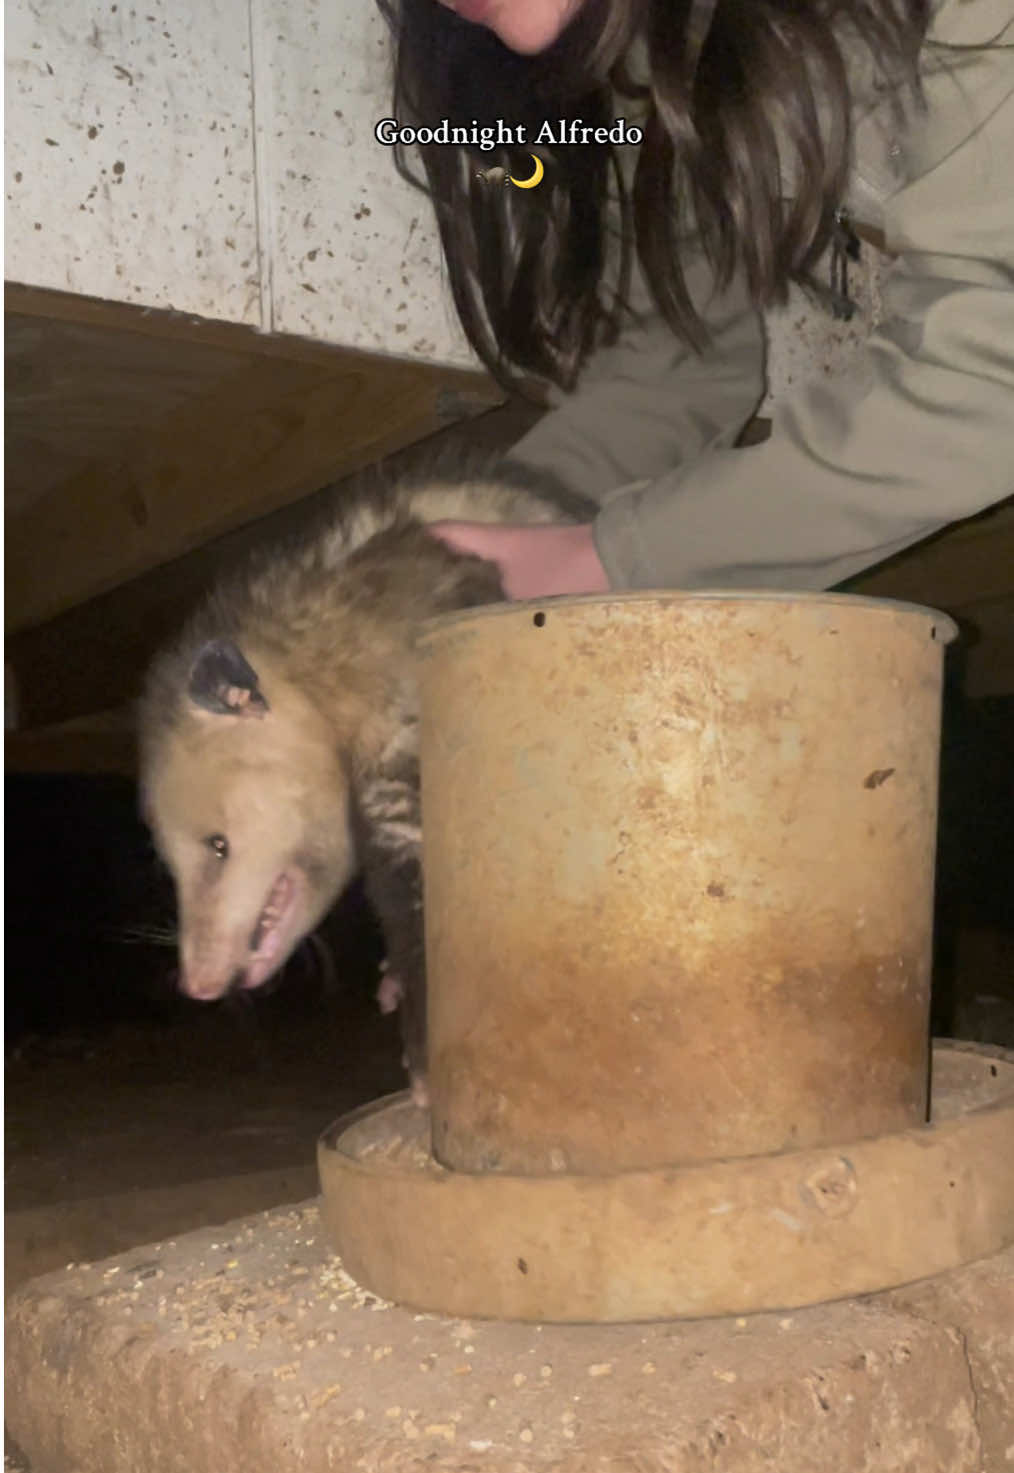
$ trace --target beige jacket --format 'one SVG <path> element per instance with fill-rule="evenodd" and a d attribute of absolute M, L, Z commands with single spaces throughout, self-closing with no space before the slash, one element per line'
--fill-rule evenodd
<path fill-rule="evenodd" d="M 1014 494 L 1014 0 L 942 0 L 924 54 L 925 108 L 893 139 L 890 103 L 882 102 L 858 122 L 852 211 L 881 228 L 894 261 L 884 285 L 882 323 L 841 378 L 808 384 L 775 405 L 770 440 L 748 448 L 730 449 L 763 393 L 763 338 L 761 320 L 738 286 L 708 310 L 714 345 L 703 358 L 679 343 L 656 313 L 641 320 L 590 362 L 580 384 L 512 450 L 509 461 L 545 471 L 603 503 L 594 528 L 600 555 L 614 587 L 730 587 L 829 588 L 934 532 Z M 695 267 L 696 290 L 707 300 L 708 272 Z"/>

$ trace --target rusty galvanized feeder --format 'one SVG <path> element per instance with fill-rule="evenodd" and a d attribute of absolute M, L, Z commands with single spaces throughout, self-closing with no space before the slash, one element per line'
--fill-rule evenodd
<path fill-rule="evenodd" d="M 800 1162 L 819 1175 L 838 1146 L 928 1130 L 928 1021 L 943 647 L 955 631 L 947 616 L 911 605 L 833 595 L 703 593 L 615 595 L 478 609 L 430 623 L 420 639 L 432 1160 L 446 1204 L 465 1212 L 462 1249 L 428 1255 L 425 1286 L 394 1275 L 399 1294 L 416 1304 L 480 1314 L 513 1312 L 478 1246 L 493 1230 L 477 1221 L 484 1200 L 508 1239 L 556 1243 L 557 1292 L 539 1291 L 556 1318 L 584 1317 L 565 1310 L 587 1224 L 566 1202 L 604 1209 L 610 1246 L 595 1236 L 596 1251 L 621 1264 L 633 1250 L 622 1225 L 663 1256 L 703 1208 L 680 1174 L 733 1163 L 737 1184 L 733 1204 L 781 1160 L 795 1183 Z M 343 1213 L 337 1246 L 375 1280 L 390 1281 L 375 1254 L 395 1241 L 380 1204 L 391 1177 L 357 1178 L 357 1210 L 371 1247 Z M 404 1164 L 399 1190 L 419 1194 L 412 1230 L 427 1235 L 434 1178 Z M 625 1298 L 638 1316 L 651 1312 L 652 1270 L 642 1263 L 641 1284 Z M 326 1192 L 340 1156 L 341 1131 L 320 1152 Z M 604 1318 L 627 1318 L 616 1284 L 598 1302 Z M 718 1312 L 685 1308 L 661 1289 L 655 1314 Z M 829 1297 L 818 1273 L 792 1302 Z M 618 1205 L 612 1190 L 639 1192 L 634 1216 Z M 367 1117 L 381 1138 L 389 1124 L 383 1112 Z M 374 1191 L 377 1211 L 367 1224 L 360 1210 Z M 476 1243 L 476 1273 L 467 1274 L 468 1242 Z M 735 1306 L 725 1289 L 703 1301 Z"/>
<path fill-rule="evenodd" d="M 461 1316 L 578 1323 L 693 1318 L 787 1309 L 886 1289 L 950 1270 L 998 1251 L 1014 1240 L 1014 1052 L 945 1042 L 934 1048 L 932 1123 L 835 1147 L 602 1175 L 525 1176 L 448 1171 L 431 1156 L 428 1116 L 404 1094 L 370 1104 L 336 1122 L 318 1144 L 324 1224 L 350 1276 L 382 1298 L 421 1310 Z"/>
<path fill-rule="evenodd" d="M 943 648 L 954 627 L 944 615 L 900 604 L 839 596 L 671 595 L 568 600 L 471 612 L 430 626 L 421 641 L 423 811 L 434 1149 L 440 1162 L 459 1171 L 598 1172 L 799 1149 L 905 1128 L 925 1120 L 933 891 Z"/>

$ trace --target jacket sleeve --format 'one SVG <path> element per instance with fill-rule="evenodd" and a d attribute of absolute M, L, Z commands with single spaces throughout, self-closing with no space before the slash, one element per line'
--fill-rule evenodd
<path fill-rule="evenodd" d="M 549 475 L 570 489 L 602 503 L 618 486 L 662 476 L 713 447 L 732 444 L 764 395 L 764 338 L 762 321 L 738 278 L 724 294 L 709 298 L 712 272 L 699 254 L 686 269 L 687 285 L 708 328 L 711 342 L 702 355 L 677 338 L 651 302 L 642 277 L 635 278 L 635 316 L 614 345 L 597 352 L 586 366 L 577 390 L 563 398 L 511 451 L 505 463 Z"/>
<path fill-rule="evenodd" d="M 631 383 L 617 400 L 600 383 L 573 396 L 550 453 L 556 413 L 547 417 L 532 434 L 539 465 L 603 500 L 601 473 L 585 488 L 578 443 L 583 425 L 592 447 L 604 441 L 623 446 L 614 471 L 631 472 L 626 485 L 616 478 L 594 525 L 599 553 L 614 587 L 733 587 L 829 588 L 958 519 L 974 514 L 1014 491 L 1014 26 L 1006 0 L 984 8 L 1009 17 L 990 47 L 931 48 L 924 81 L 926 106 L 906 133 L 903 184 L 884 207 L 886 246 L 897 258 L 883 290 L 883 321 L 850 370 L 834 381 L 811 383 L 783 399 L 773 410 L 771 438 L 761 445 L 732 450 L 718 428 L 731 382 L 711 365 L 702 402 L 691 374 L 688 410 L 682 363 L 646 392 L 643 407 Z M 667 412 L 675 424 L 669 441 L 654 425 Z M 528 454 L 523 441 L 511 459 Z M 680 438 L 688 424 L 698 435 Z"/>

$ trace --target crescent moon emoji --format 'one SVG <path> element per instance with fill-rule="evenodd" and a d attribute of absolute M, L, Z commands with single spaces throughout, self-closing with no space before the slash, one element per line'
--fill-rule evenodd
<path fill-rule="evenodd" d="M 530 154 L 535 166 L 534 171 L 528 179 L 520 180 L 511 175 L 508 176 L 512 184 L 521 189 L 530 189 L 536 187 L 541 181 L 544 175 L 544 166 L 541 160 L 535 154 Z"/>

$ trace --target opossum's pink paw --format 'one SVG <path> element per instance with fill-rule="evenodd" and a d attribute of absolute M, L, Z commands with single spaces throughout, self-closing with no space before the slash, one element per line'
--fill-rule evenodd
<path fill-rule="evenodd" d="M 377 990 L 376 996 L 381 1014 L 389 1014 L 397 1010 L 404 995 L 404 988 L 399 978 L 395 975 L 385 971 Z"/>
<path fill-rule="evenodd" d="M 412 1076 L 410 1082 L 412 1103 L 419 1109 L 428 1109 L 430 1104 L 427 1081 L 423 1076 Z"/>

